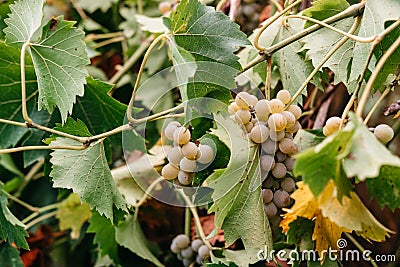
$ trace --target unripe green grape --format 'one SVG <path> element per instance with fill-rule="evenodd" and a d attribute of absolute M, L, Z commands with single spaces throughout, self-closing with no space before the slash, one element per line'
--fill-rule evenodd
<path fill-rule="evenodd" d="M 180 169 L 170 163 L 167 163 L 162 169 L 161 174 L 164 178 L 164 179 L 168 180 L 172 180 L 176 178 L 177 178 L 179 170 Z"/>
<path fill-rule="evenodd" d="M 282 189 L 287 192 L 290 193 L 294 191 L 296 187 L 296 183 L 295 183 L 294 179 L 288 177 L 282 180 L 284 181 L 281 181 L 281 185 L 280 183 Z"/>
<path fill-rule="evenodd" d="M 268 203 L 272 201 L 273 199 L 273 191 L 270 189 L 262 189 L 262 193 L 263 203 Z"/>
<path fill-rule="evenodd" d="M 179 234 L 174 238 L 172 242 L 175 242 L 175 244 L 179 249 L 183 249 L 189 246 L 190 242 L 190 241 L 189 237 L 183 234 Z"/>
<path fill-rule="evenodd" d="M 254 108 L 258 102 L 258 98 L 256 96 L 252 95 L 251 94 L 249 100 L 250 106 Z"/>
<path fill-rule="evenodd" d="M 198 150 L 199 148 L 199 153 L 200 155 L 197 160 L 200 164 L 207 164 L 211 162 L 214 158 L 215 155 L 213 149 L 208 145 L 206 145 L 200 144 Z"/>
<path fill-rule="evenodd" d="M 180 162 L 179 166 L 181 170 L 188 172 L 194 172 L 194 171 L 196 168 L 196 162 L 197 161 L 188 159 L 185 157 L 184 156 Z"/>
<path fill-rule="evenodd" d="M 275 155 L 276 161 L 276 162 L 281 163 L 283 163 L 287 157 L 287 155 L 281 151 L 279 150 L 278 150 Z"/>
<path fill-rule="evenodd" d="M 196 144 L 192 142 L 189 142 L 184 145 L 183 145 L 181 149 L 183 156 L 184 156 L 189 159 L 193 160 L 197 158 L 196 157 L 198 153 L 198 148 Z"/>
<path fill-rule="evenodd" d="M 181 255 L 184 259 L 190 259 L 192 258 L 194 253 L 193 252 L 192 248 L 189 246 L 185 248 L 180 251 Z"/>
<path fill-rule="evenodd" d="M 297 131 L 301 129 L 301 126 L 299 122 L 297 120 L 294 126 L 290 128 L 286 128 L 286 131 L 292 134 L 297 132 Z"/>
<path fill-rule="evenodd" d="M 277 142 L 274 141 L 269 138 L 264 142 L 262 144 L 262 150 L 266 153 L 270 155 L 274 155 L 278 148 L 278 146 Z M 272 132 L 271 130 L 270 135 Z"/>
<path fill-rule="evenodd" d="M 268 120 L 268 118 L 271 112 L 268 100 L 264 99 L 260 100 L 259 100 L 255 106 L 255 110 L 257 118 L 261 121 L 267 122 Z"/>
<path fill-rule="evenodd" d="M 381 142 L 385 144 L 392 140 L 394 136 L 394 132 L 392 128 L 389 125 L 385 124 L 381 124 L 377 126 L 376 125 L 374 132 L 375 137 Z"/>
<path fill-rule="evenodd" d="M 295 117 L 297 121 L 301 116 L 302 112 L 301 108 L 295 105 L 290 105 L 287 109 L 287 111 L 291 112 Z"/>
<path fill-rule="evenodd" d="M 283 102 L 281 100 L 277 99 L 273 99 L 269 101 L 269 108 L 270 106 L 271 113 L 280 113 L 284 110 L 285 106 Z"/>
<path fill-rule="evenodd" d="M 287 90 L 280 90 L 277 94 L 276 98 L 280 100 L 284 103 L 282 104 L 287 104 L 289 103 L 291 99 L 291 95 L 289 91 Z"/>
<path fill-rule="evenodd" d="M 279 150 L 286 154 L 292 154 L 298 151 L 297 145 L 292 140 L 288 138 L 285 138 L 279 142 Z"/>
<path fill-rule="evenodd" d="M 278 207 L 281 208 L 287 207 L 290 203 L 290 197 L 289 193 L 283 190 L 278 190 L 276 191 L 275 191 L 273 199 L 274 204 Z"/>
<path fill-rule="evenodd" d="M 164 2 L 160 2 L 158 6 L 158 9 L 161 14 L 163 14 L 163 15 L 172 10 L 172 8 L 171 3 L 170 3 L 166 1 L 162 1 Z"/>
<path fill-rule="evenodd" d="M 265 214 L 266 214 L 268 218 L 274 217 L 277 213 L 277 211 L 278 211 L 276 206 L 273 202 L 269 202 L 269 203 L 264 204 L 264 208 Z"/>
<path fill-rule="evenodd" d="M 295 117 L 291 112 L 287 111 L 283 111 L 281 114 L 286 118 L 286 128 L 290 128 L 294 126 L 296 122 L 296 118 Z"/>
<path fill-rule="evenodd" d="M 190 172 L 185 172 L 187 171 L 180 170 L 178 174 L 178 179 L 181 184 L 186 186 L 191 184 L 193 179 L 194 173 Z"/>
<path fill-rule="evenodd" d="M 247 133 L 248 131 L 248 133 L 251 132 L 251 130 L 252 130 L 254 126 L 252 122 L 250 122 L 248 123 L 243 125 Z"/>
<path fill-rule="evenodd" d="M 251 114 L 249 110 L 239 109 L 235 114 L 235 121 L 242 124 L 246 124 L 250 122 L 252 117 L 251 118 Z"/>
<path fill-rule="evenodd" d="M 274 168 L 275 164 L 275 160 L 273 156 L 269 155 L 262 155 L 260 158 L 260 167 L 262 171 L 267 172 Z"/>
<path fill-rule="evenodd" d="M 181 148 L 178 146 L 174 146 L 167 154 L 167 158 L 170 164 L 176 165 L 177 166 L 179 165 L 181 160 L 184 156 L 182 153 Z"/>
<path fill-rule="evenodd" d="M 200 239 L 194 239 L 191 243 L 191 247 L 193 251 L 198 252 L 198 249 L 203 245 L 203 241 Z"/>
<path fill-rule="evenodd" d="M 280 113 L 275 113 L 270 115 L 268 121 L 268 125 L 271 130 L 279 132 L 280 131 L 284 130 L 287 124 L 286 118 Z"/>
<path fill-rule="evenodd" d="M 335 132 L 333 131 L 332 131 L 325 126 L 322 128 L 324 136 L 326 136 L 326 137 L 331 135 Z"/>
<path fill-rule="evenodd" d="M 269 130 L 266 126 L 261 124 L 256 124 L 258 125 L 254 126 L 250 132 L 250 136 L 251 140 L 255 143 L 260 144 L 264 142 L 268 139 L 269 135 Z"/>
<path fill-rule="evenodd" d="M 285 137 L 285 132 L 283 131 L 275 132 L 277 131 L 270 131 L 270 139 L 275 142 L 279 142 L 280 141 Z"/>
<path fill-rule="evenodd" d="M 284 138 L 287 138 L 293 140 L 294 139 L 292 134 L 287 132 L 285 132 L 285 134 Z"/>
<path fill-rule="evenodd" d="M 171 246 L 170 244 L 170 249 L 173 253 L 178 254 L 180 252 L 180 248 L 177 247 L 176 242 L 172 241 Z"/>
<path fill-rule="evenodd" d="M 230 115 L 233 115 L 240 109 L 236 103 L 237 102 L 232 102 L 228 107 L 228 111 Z"/>
<path fill-rule="evenodd" d="M 176 121 L 171 121 L 164 130 L 164 133 L 167 138 L 168 139 L 172 141 L 174 140 L 174 133 L 177 128 L 181 126 L 181 124 L 180 123 Z"/>
<path fill-rule="evenodd" d="M 210 252 L 209 248 L 205 245 L 202 245 L 198 250 L 198 254 L 201 258 L 205 259 L 209 257 L 210 256 Z"/>
<path fill-rule="evenodd" d="M 295 158 L 291 157 L 287 157 L 285 161 L 284 162 L 285 165 L 288 171 L 292 171 L 295 163 Z"/>
<path fill-rule="evenodd" d="M 238 107 L 242 109 L 249 110 L 252 102 L 254 101 L 249 93 L 245 92 L 241 92 L 237 94 L 235 98 L 235 101 Z"/>
<path fill-rule="evenodd" d="M 325 126 L 328 131 L 333 132 L 337 131 L 339 129 L 341 122 L 341 118 L 340 118 L 336 116 L 329 118 L 326 122 Z"/>
<path fill-rule="evenodd" d="M 282 163 L 275 163 L 275 165 L 273 169 L 272 170 L 272 174 L 275 178 L 279 179 L 285 177 L 286 175 L 286 170 L 287 172 L 286 166 Z"/>
<path fill-rule="evenodd" d="M 180 145 L 183 145 L 189 142 L 191 138 L 191 134 L 189 130 L 184 127 L 179 127 L 174 131 L 173 138 L 174 136 L 174 141 Z"/>

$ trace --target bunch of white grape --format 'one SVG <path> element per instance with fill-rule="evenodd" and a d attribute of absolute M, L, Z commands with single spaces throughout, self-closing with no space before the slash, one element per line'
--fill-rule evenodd
<path fill-rule="evenodd" d="M 194 262 L 201 266 L 203 261 L 210 257 L 210 251 L 208 247 L 199 239 L 194 239 L 191 243 L 188 236 L 183 234 L 179 234 L 173 239 L 171 244 L 170 249 L 173 253 L 177 254 L 178 259 L 182 261 L 184 266 L 189 266 L 193 264 L 194 267 Z"/>
<path fill-rule="evenodd" d="M 293 140 L 293 135 L 302 127 L 298 121 L 302 113 L 301 109 L 295 105 L 286 105 L 291 101 L 291 96 L 289 90 L 282 90 L 277 93 L 277 97 L 269 101 L 265 99 L 259 100 L 255 96 L 251 95 L 246 92 L 241 92 L 237 94 L 235 101 L 231 103 L 228 110 L 234 120 L 243 128 L 249 138 L 255 143 L 261 145 L 260 154 L 260 167 L 263 173 L 266 178 L 263 183 L 263 190 L 262 192 L 265 212 L 269 219 L 272 227 L 277 229 L 280 221 L 280 214 L 283 208 L 288 207 L 292 202 L 289 194 L 293 192 L 296 188 L 295 181 L 288 174 L 293 168 L 295 160 L 292 156 L 298 152 L 298 147 Z"/>
<path fill-rule="evenodd" d="M 180 186 L 188 186 L 192 184 L 194 174 L 198 169 L 198 165 L 205 165 L 209 164 L 213 161 L 215 154 L 213 150 L 209 145 L 197 144 L 191 141 L 191 132 L 177 121 L 171 121 L 164 130 L 165 137 L 173 142 L 173 147 L 167 154 L 167 158 L 169 163 L 164 166 L 161 173 L 166 180 L 174 180 L 174 183 Z"/>
<path fill-rule="evenodd" d="M 385 124 L 380 124 L 375 127 L 376 128 L 371 128 L 371 130 L 375 136 L 381 143 L 385 144 L 392 140 L 394 136 L 394 132 L 392 128 L 389 125 Z M 336 117 L 330 117 L 326 122 L 324 127 L 323 128 L 323 133 L 326 137 L 334 133 L 339 130 L 341 122 L 341 118 L 334 116 Z"/>

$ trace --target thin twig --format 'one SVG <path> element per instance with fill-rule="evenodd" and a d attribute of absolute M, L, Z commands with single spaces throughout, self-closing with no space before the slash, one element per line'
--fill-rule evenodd
<path fill-rule="evenodd" d="M 62 203 L 58 202 L 40 208 L 36 211 L 31 214 L 27 217 L 22 220 L 21 222 L 25 224 L 30 221 L 34 218 L 38 216 L 39 214 L 49 210 L 56 209 L 60 206 L 62 205 L 60 204 Z"/>
<path fill-rule="evenodd" d="M 31 43 L 28 42 L 24 43 L 21 49 L 20 59 L 21 69 L 21 91 L 22 111 L 22 115 L 24 119 L 27 123 L 32 123 L 32 121 L 28 114 L 27 110 L 26 91 L 26 85 L 25 66 L 25 56 L 27 48 L 31 45 L 29 44 Z"/>
<path fill-rule="evenodd" d="M 124 32 L 111 32 L 113 33 L 97 34 L 88 34 L 85 38 L 85 40 L 93 40 L 106 39 L 118 37 L 124 36 L 123 33 Z"/>
<path fill-rule="evenodd" d="M 206 238 L 205 234 L 203 230 L 199 216 L 196 208 L 192 202 L 185 194 L 182 189 L 177 191 L 179 192 L 186 203 L 192 214 L 193 218 L 195 222 L 196 228 L 200 237 L 205 245 L 210 249 L 210 252 L 213 248 L 212 246 Z"/>
<path fill-rule="evenodd" d="M 26 123 L 24 123 L 8 120 L 4 119 L 0 119 L 0 123 L 8 124 L 18 126 L 27 128 L 27 127 Z"/>
<path fill-rule="evenodd" d="M 76 0 L 70 0 L 73 6 L 81 18 L 83 20 L 87 20 L 88 18 L 88 17 L 85 12 L 84 12 L 82 8 Z"/>
<path fill-rule="evenodd" d="M 81 137 L 70 134 L 63 132 L 37 124 L 37 123 L 32 122 L 28 124 L 27 123 L 28 128 L 33 128 L 51 133 L 59 136 L 68 138 L 83 143 L 87 142 L 85 137 Z"/>
<path fill-rule="evenodd" d="M 170 113 L 171 113 L 185 109 L 184 108 L 184 103 L 182 103 L 177 106 L 160 112 L 156 114 L 152 115 L 139 119 L 135 119 L 133 124 L 139 124 L 154 120 L 158 118 L 162 117 Z"/>
<path fill-rule="evenodd" d="M 327 53 L 319 64 L 314 69 L 301 86 L 293 96 L 287 106 L 288 108 L 297 98 L 297 97 L 301 95 L 303 91 L 307 86 L 308 84 L 318 72 L 322 67 L 330 58 L 335 52 L 347 42 L 349 38 L 348 36 L 344 36 L 338 43 L 336 43 L 334 47 Z M 357 17 L 348 33 L 354 33 L 357 29 L 361 21 L 361 17 Z"/>
<path fill-rule="evenodd" d="M 126 39 L 125 38 L 124 36 L 119 36 L 121 37 L 116 37 L 100 42 L 93 46 L 93 49 L 97 49 L 104 46 L 114 43 L 121 42 Z"/>
<path fill-rule="evenodd" d="M 268 57 L 267 59 L 266 70 L 266 74 L 265 91 L 265 98 L 268 100 L 270 100 L 271 96 L 271 82 L 272 64 L 272 57 Z"/>
<path fill-rule="evenodd" d="M 191 212 L 190 208 L 186 207 L 185 210 L 185 215 L 184 230 L 184 234 L 188 236 L 190 236 L 191 230 L 191 221 L 192 215 L 191 217 Z"/>
<path fill-rule="evenodd" d="M 395 42 L 394 42 L 380 59 L 376 65 L 376 67 L 372 73 L 371 77 L 369 79 L 361 97 L 360 100 L 359 104 L 357 108 L 356 113 L 359 117 L 361 117 L 369 96 L 371 90 L 374 82 L 385 63 L 394 52 L 400 45 L 400 37 L 398 37 Z"/>
<path fill-rule="evenodd" d="M 282 12 L 283 10 L 282 6 L 280 4 L 277 0 L 270 0 L 270 4 L 271 3 L 275 6 L 278 11 L 278 12 Z"/>
<path fill-rule="evenodd" d="M 369 120 L 372 116 L 375 111 L 378 107 L 382 100 L 388 95 L 391 90 L 392 86 L 388 86 L 382 94 L 378 100 L 371 109 L 368 114 L 364 120 L 364 123 L 366 126 Z"/>
<path fill-rule="evenodd" d="M 85 145 L 81 146 L 28 146 L 12 148 L 4 149 L 0 149 L 0 154 L 6 154 L 24 151 L 35 150 L 55 150 L 59 149 L 72 150 L 83 150 L 87 148 L 87 146 L 83 146 Z"/>
<path fill-rule="evenodd" d="M 137 62 L 149 46 L 151 42 L 148 38 L 147 40 L 143 41 L 137 50 L 134 53 L 125 63 L 111 78 L 108 82 L 112 84 L 113 84 L 117 83 L 124 74 Z M 111 96 L 115 89 L 114 90 L 115 87 L 109 93 Z"/>
<path fill-rule="evenodd" d="M 137 77 L 132 94 L 127 110 L 127 117 L 129 121 L 130 122 L 134 124 L 135 120 L 132 115 L 132 111 L 136 94 L 139 86 L 141 77 L 143 73 L 145 65 L 148 59 L 151 52 L 156 46 L 159 42 L 165 40 L 166 35 L 162 34 L 155 39 L 153 41 L 150 45 L 145 54 L 141 65 L 138 73 Z"/>
<path fill-rule="evenodd" d="M 56 215 L 57 215 L 58 211 L 57 209 L 56 211 L 50 212 L 39 217 L 33 220 L 27 224 L 26 224 L 25 228 L 26 230 L 43 221 Z"/>
<path fill-rule="evenodd" d="M 137 10 L 138 14 L 143 14 L 143 4 L 142 0 L 137 0 Z"/>
<path fill-rule="evenodd" d="M 336 28 L 322 21 L 317 20 L 309 17 L 298 15 L 290 15 L 286 17 L 286 19 L 293 18 L 297 18 L 313 22 L 338 33 L 347 37 L 357 42 L 364 43 L 369 43 L 374 41 L 377 37 L 377 36 L 366 37 L 362 37 L 355 35 L 351 34 Z"/>
<path fill-rule="evenodd" d="M 266 48 L 260 45 L 259 42 L 260 37 L 265 30 L 274 22 L 280 17 L 297 5 L 301 4 L 302 0 L 298 0 L 293 3 L 280 12 L 277 13 L 273 16 L 268 19 L 265 23 L 257 32 L 254 39 L 254 44 L 255 48 L 262 52 L 265 51 Z"/>
<path fill-rule="evenodd" d="M 163 177 L 159 177 L 151 183 L 147 188 L 144 193 L 144 194 L 140 200 L 135 204 L 133 206 L 136 208 L 138 208 L 143 205 L 146 201 L 152 190 L 160 183 L 165 180 Z"/>
<path fill-rule="evenodd" d="M 258 56 L 250 62 L 245 66 L 243 68 L 243 72 L 266 60 L 268 56 L 272 56 L 272 54 L 300 39 L 324 27 L 318 24 L 315 24 L 305 29 L 300 32 L 289 37 L 284 40 L 277 43 L 267 48 L 263 51 L 263 55 Z M 345 19 L 349 17 L 353 17 L 362 14 L 365 7 L 365 2 L 358 3 L 360 4 L 355 4 L 351 6 L 345 10 L 333 16 L 322 21 L 329 24 Z"/>
<path fill-rule="evenodd" d="M 364 256 L 365 249 L 352 235 L 346 232 L 344 232 L 344 235 L 359 249 L 363 254 Z M 372 266 L 374 267 L 378 267 L 378 266 L 373 259 L 374 258 L 371 258 L 368 254 L 368 257 Z"/>
<path fill-rule="evenodd" d="M 185 116 L 185 114 L 184 113 L 181 113 L 177 114 L 169 114 L 162 116 L 161 116 L 157 118 L 151 119 L 149 121 L 159 120 L 163 119 L 172 118 L 184 118 Z"/>
<path fill-rule="evenodd" d="M 12 195 L 2 189 L 1 191 L 11 200 L 19 204 L 24 207 L 33 212 L 36 212 L 40 209 L 38 208 L 33 206 L 27 203 Z"/>

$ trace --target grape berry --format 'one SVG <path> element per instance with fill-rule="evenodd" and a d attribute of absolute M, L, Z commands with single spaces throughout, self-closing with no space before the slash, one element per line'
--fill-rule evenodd
<path fill-rule="evenodd" d="M 173 239 L 171 244 L 170 249 L 174 254 L 177 254 L 178 259 L 181 260 L 184 266 L 202 266 L 202 263 L 210 257 L 210 251 L 208 247 L 204 244 L 202 240 L 198 239 L 194 239 L 191 243 L 189 237 L 183 234 L 179 234 Z"/>

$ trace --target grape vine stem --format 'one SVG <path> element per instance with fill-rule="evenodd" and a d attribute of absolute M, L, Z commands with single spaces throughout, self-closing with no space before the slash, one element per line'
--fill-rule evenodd
<path fill-rule="evenodd" d="M 399 36 L 396 40 L 388 49 L 380 59 L 377 64 L 376 67 L 372 73 L 371 77 L 369 79 L 361 97 L 360 100 L 359 104 L 357 108 L 356 113 L 359 117 L 361 117 L 368 99 L 368 97 L 372 89 L 374 81 L 376 80 L 380 71 L 384 65 L 385 63 L 394 52 L 400 45 L 400 38 Z"/>
<path fill-rule="evenodd" d="M 155 187 L 163 181 L 166 180 L 162 177 L 159 177 L 151 183 L 147 188 L 144 193 L 144 194 L 140 200 L 134 205 L 132 205 L 136 208 L 138 208 L 144 204 L 147 200 L 147 199 L 151 192 Z"/>
<path fill-rule="evenodd" d="M 206 238 L 205 234 L 203 230 L 199 216 L 197 212 L 196 208 L 190 199 L 184 194 L 183 190 L 178 190 L 178 192 L 179 192 L 186 203 L 192 214 L 196 227 L 198 233 L 200 237 L 203 242 L 210 250 L 210 251 L 214 249 L 213 248 Z"/>
<path fill-rule="evenodd" d="M 4 190 L 2 189 L 1 191 L 11 200 L 15 202 L 29 210 L 29 211 L 36 212 L 40 209 L 38 208 L 33 206 L 25 202 L 14 196 L 10 194 Z"/>
<path fill-rule="evenodd" d="M 303 83 L 297 91 L 293 96 L 290 101 L 287 105 L 286 108 L 287 108 L 301 95 L 303 91 L 307 86 L 308 84 L 319 71 L 326 62 L 331 58 L 334 53 L 348 41 L 349 38 L 346 34 L 338 43 L 336 43 L 334 47 L 327 53 L 319 64 L 314 68 L 312 72 Z M 351 34 L 355 32 L 360 24 L 361 20 L 361 16 L 358 16 L 354 22 L 349 32 Z"/>
<path fill-rule="evenodd" d="M 371 109 L 365 118 L 363 123 L 364 123 L 366 126 L 369 120 L 372 116 L 374 112 L 375 112 L 379 105 L 382 101 L 389 93 L 391 90 L 392 86 L 388 86 L 377 101 Z"/>
<path fill-rule="evenodd" d="M 344 232 L 344 235 L 359 249 L 363 254 L 365 251 L 365 250 L 359 242 L 350 234 L 346 232 Z M 372 266 L 374 267 L 378 267 L 378 266 L 373 259 L 369 255 L 368 257 Z"/>
<path fill-rule="evenodd" d="M 266 60 L 268 56 L 272 56 L 272 54 L 300 39 L 324 27 L 319 24 L 315 24 L 305 29 L 300 32 L 289 37 L 263 50 L 263 54 L 258 56 L 250 62 L 245 66 L 243 68 L 243 72 Z M 342 20 L 349 17 L 358 16 L 363 13 L 365 6 L 366 2 L 362 2 L 357 4 L 351 6 L 345 10 L 337 14 L 322 21 L 323 22 L 329 24 Z"/>
<path fill-rule="evenodd" d="M 83 150 L 87 148 L 87 146 L 83 145 L 81 146 L 27 146 L 12 148 L 4 149 L 0 149 L 0 154 L 6 154 L 24 151 L 35 150 L 56 150 L 60 149 L 69 150 Z"/>
<path fill-rule="evenodd" d="M 25 228 L 26 230 L 43 221 L 56 215 L 57 215 L 58 211 L 59 210 L 57 210 L 45 214 L 33 220 L 27 224 L 26 224 Z"/>

